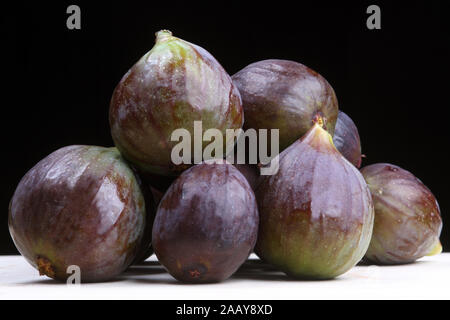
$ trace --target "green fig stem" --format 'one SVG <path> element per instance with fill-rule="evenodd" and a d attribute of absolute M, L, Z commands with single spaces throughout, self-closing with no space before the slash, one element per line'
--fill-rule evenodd
<path fill-rule="evenodd" d="M 436 244 L 433 247 L 429 253 L 427 253 L 427 256 L 431 256 L 436 255 L 441 253 L 443 249 L 442 246 L 441 242 L 438 240 Z"/>
<path fill-rule="evenodd" d="M 313 125 L 315 126 L 317 125 L 321 130 L 320 130 L 323 135 L 324 133 L 326 137 L 329 142 L 333 148 L 337 150 L 334 144 L 332 137 L 328 132 L 326 129 L 325 124 L 324 118 L 319 114 L 315 114 L 312 120 Z"/>
<path fill-rule="evenodd" d="M 157 32 L 156 33 L 156 41 L 157 43 L 165 41 L 171 38 L 172 36 L 172 32 L 164 29 L 165 30 L 161 30 Z"/>

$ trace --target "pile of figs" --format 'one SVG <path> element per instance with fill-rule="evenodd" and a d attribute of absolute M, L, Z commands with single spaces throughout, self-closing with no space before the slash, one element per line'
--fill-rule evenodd
<path fill-rule="evenodd" d="M 71 265 L 79 267 L 82 282 L 107 281 L 123 273 L 130 265 L 141 263 L 154 253 L 159 261 L 175 279 L 183 282 L 198 283 L 223 281 L 236 272 L 254 251 L 262 260 L 292 277 L 303 279 L 330 279 L 343 274 L 363 259 L 378 264 L 397 264 L 410 263 L 426 255 L 442 252 L 439 238 L 442 227 L 439 205 L 430 190 L 410 172 L 391 164 L 379 163 L 360 168 L 363 155 L 357 127 L 350 117 L 338 109 L 338 101 L 332 86 L 320 74 L 300 63 L 286 60 L 264 60 L 249 65 L 231 77 L 211 54 L 201 47 L 173 36 L 169 30 L 157 31 L 155 45 L 123 77 L 113 92 L 108 113 L 114 148 L 78 145 L 64 147 L 52 153 L 35 165 L 20 181 L 9 205 L 9 230 L 17 249 L 40 274 L 62 281 L 68 278 Z M 241 164 L 232 157 L 242 133 L 252 129 L 256 132 L 266 129 L 277 134 L 277 139 L 262 140 L 258 135 L 257 150 L 270 150 L 275 140 L 279 149 L 265 162 L 246 144 L 246 159 L 257 158 Z M 179 138 L 174 132 L 180 132 L 191 138 L 185 149 L 175 151 Z M 215 149 L 209 158 L 204 154 L 213 138 L 222 148 L 222 153 Z M 227 139 L 230 130 L 241 132 L 231 140 Z M 184 161 L 173 161 L 174 153 L 179 153 Z M 262 170 L 272 165 L 275 169 L 268 174 Z"/>

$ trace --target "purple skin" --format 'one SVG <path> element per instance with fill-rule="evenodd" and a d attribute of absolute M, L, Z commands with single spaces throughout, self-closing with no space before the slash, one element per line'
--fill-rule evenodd
<path fill-rule="evenodd" d="M 378 264 L 397 264 L 410 263 L 426 255 L 439 253 L 441 249 L 439 238 L 442 228 L 442 223 L 439 206 L 433 194 L 422 182 L 409 172 L 395 165 L 384 163 L 379 163 L 364 167 L 361 171 L 371 191 L 375 209 L 375 221 L 372 239 L 365 258 Z"/>
<path fill-rule="evenodd" d="M 275 175 L 263 176 L 256 192 L 260 217 L 260 227 L 255 251 L 263 260 L 274 265 L 292 277 L 310 279 L 327 279 L 336 277 L 344 273 L 360 261 L 367 249 L 371 238 L 374 216 L 373 206 L 370 192 L 362 176 L 357 169 L 346 160 L 333 145 L 331 136 L 316 123 L 304 136 L 282 152 L 279 157 L 279 170 Z"/>
<path fill-rule="evenodd" d="M 138 246 L 143 236 L 146 217 L 146 209 L 145 200 L 134 173 L 120 155 L 116 148 L 109 148 L 76 145 L 62 148 L 54 152 L 42 160 L 23 177 L 18 186 L 10 203 L 9 214 L 9 231 L 18 250 L 32 266 L 39 270 L 40 274 L 63 281 L 69 276 L 66 272 L 68 266 L 75 265 L 80 266 L 82 282 L 92 282 L 105 281 L 113 278 L 125 270 L 135 258 Z"/>
<path fill-rule="evenodd" d="M 153 243 L 155 252 L 159 260 L 173 277 L 183 282 L 199 283 L 223 281 L 229 277 L 244 263 L 254 247 L 257 235 L 259 217 L 254 193 L 244 176 L 232 165 L 228 163 L 202 163 L 183 172 L 180 176 L 171 186 L 159 204 L 153 230 Z"/>
<path fill-rule="evenodd" d="M 355 167 L 360 168 L 362 159 L 360 138 L 357 127 L 349 116 L 343 112 L 339 111 L 334 134 L 333 138 L 333 142 L 335 146 L 348 161 L 352 163 Z"/>
<path fill-rule="evenodd" d="M 251 64 L 232 76 L 233 82 L 239 89 L 242 99 L 245 116 L 244 128 L 265 129 L 279 129 L 280 152 L 305 134 L 313 125 L 313 120 L 318 116 L 322 117 L 326 130 L 333 135 L 338 113 L 338 102 L 333 89 L 323 77 L 311 69 L 297 62 L 273 59 L 256 62 Z"/>
<path fill-rule="evenodd" d="M 210 53 L 200 47 L 175 37 L 169 31 L 163 30 L 157 33 L 156 45 L 136 63 L 124 76 L 115 89 L 111 100 L 109 118 L 112 137 L 116 146 L 125 157 L 142 172 L 163 175 L 177 176 L 191 165 L 186 164 L 174 165 L 171 159 L 172 148 L 180 141 L 171 141 L 171 136 L 174 130 L 181 128 L 188 130 L 191 135 L 193 146 L 194 128 L 194 121 L 202 121 L 203 132 L 211 128 L 220 129 L 225 138 L 226 129 L 237 129 L 242 128 L 244 117 L 241 98 L 239 92 L 226 72 Z M 211 143 L 204 142 L 203 147 Z"/>

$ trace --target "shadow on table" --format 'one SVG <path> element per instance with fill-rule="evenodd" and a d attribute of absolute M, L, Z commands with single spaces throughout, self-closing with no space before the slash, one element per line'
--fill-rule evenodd
<path fill-rule="evenodd" d="M 146 261 L 136 265 L 132 265 L 123 273 L 117 277 L 111 280 L 100 283 L 111 283 L 125 281 L 146 284 L 161 284 L 184 285 L 205 285 L 199 284 L 183 283 L 178 281 L 169 275 L 163 266 L 157 261 Z M 225 283 L 232 281 L 246 280 L 269 281 L 288 281 L 286 282 L 319 281 L 317 280 L 303 279 L 298 279 L 290 277 L 263 261 L 258 259 L 249 259 L 238 269 L 232 277 L 224 282 Z M 20 283 L 20 285 L 65 285 L 65 283 L 48 278 L 44 278 L 36 280 Z M 342 280 L 339 278 L 329 280 L 319 280 L 320 281 L 337 281 Z M 89 285 L 88 282 L 83 285 Z"/>
<path fill-rule="evenodd" d="M 110 280 L 98 282 L 99 283 L 111 283 L 124 281 L 128 281 L 135 276 L 150 275 L 165 273 L 166 272 L 159 262 L 153 261 L 147 261 L 137 265 L 133 265 L 128 268 L 125 272 L 118 276 Z M 62 281 L 58 281 L 44 276 L 39 279 L 20 283 L 16 285 L 66 285 L 66 283 Z M 83 285 L 90 285 L 94 283 L 83 283 Z"/>
<path fill-rule="evenodd" d="M 406 263 L 400 264 L 378 264 L 366 259 L 362 259 L 357 265 L 359 267 L 369 267 L 374 266 L 384 268 L 394 267 L 401 266 L 412 266 L 423 265 L 433 263 L 432 261 L 424 261 L 420 260 Z"/>
<path fill-rule="evenodd" d="M 246 279 L 250 280 L 267 281 L 276 281 L 299 282 L 307 282 L 312 281 L 316 282 L 329 281 L 336 281 L 340 280 L 339 278 L 328 280 L 317 280 L 293 278 L 280 271 L 269 264 L 261 260 L 257 259 L 250 259 L 245 262 L 231 278 L 231 279 L 242 280 Z"/>
<path fill-rule="evenodd" d="M 225 283 L 235 280 L 237 281 L 242 280 L 273 281 L 287 281 L 291 282 L 312 281 L 338 281 L 343 279 L 338 278 L 329 280 L 298 279 L 290 277 L 283 272 L 275 268 L 269 264 L 259 259 L 248 259 Z M 180 285 L 206 285 L 202 284 L 183 283 L 178 281 L 171 277 L 160 263 L 156 261 L 147 261 L 136 266 L 132 267 L 123 274 L 123 276 L 134 275 L 142 276 L 160 274 L 167 274 L 169 278 L 157 278 L 151 277 L 127 278 L 130 280 L 141 283 L 162 283 Z"/>
<path fill-rule="evenodd" d="M 49 278 L 45 277 L 39 279 L 25 282 L 22 282 L 17 284 L 15 284 L 20 286 L 23 285 L 47 285 L 52 286 L 59 285 L 57 286 L 65 285 L 65 283 Z"/>
<path fill-rule="evenodd" d="M 162 265 L 158 262 L 154 261 L 146 261 L 139 264 L 130 266 L 122 275 L 131 276 L 148 275 L 166 273 L 166 271 Z"/>
<path fill-rule="evenodd" d="M 45 278 L 29 281 L 16 284 L 15 285 L 23 286 L 32 285 L 39 285 L 58 286 L 64 286 L 68 284 L 64 281 L 60 281 L 45 277 Z M 129 280 L 126 278 L 122 278 L 122 276 L 120 276 L 113 279 L 104 281 L 96 282 L 88 282 L 82 283 L 83 286 L 88 285 L 103 284 L 119 282 Z"/>

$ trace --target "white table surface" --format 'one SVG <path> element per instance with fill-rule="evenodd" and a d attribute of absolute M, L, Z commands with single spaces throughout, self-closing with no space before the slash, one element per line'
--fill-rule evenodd
<path fill-rule="evenodd" d="M 290 279 L 282 273 L 274 270 L 264 264 L 253 255 L 234 276 L 222 283 L 197 285 L 182 284 L 173 279 L 156 260 L 154 255 L 141 265 L 132 267 L 116 280 L 104 283 L 82 284 L 78 286 L 62 284 L 44 276 L 39 276 L 37 271 L 20 256 L 0 256 L 0 300 L 9 299 L 159 299 L 163 300 L 184 299 L 242 300 L 263 299 L 381 299 L 450 299 L 450 253 L 444 253 L 437 256 L 425 257 L 412 264 L 397 266 L 357 266 L 334 280 L 320 281 L 302 281 Z"/>

